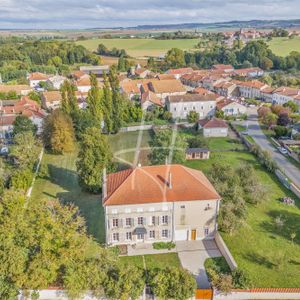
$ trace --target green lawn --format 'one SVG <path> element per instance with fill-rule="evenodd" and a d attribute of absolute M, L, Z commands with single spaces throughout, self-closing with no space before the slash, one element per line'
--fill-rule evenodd
<path fill-rule="evenodd" d="M 149 147 L 149 142 L 151 139 L 151 131 L 144 130 L 146 131 L 137 131 L 133 132 L 119 133 L 115 135 L 110 135 L 109 140 L 112 150 L 116 157 L 124 160 L 130 163 L 133 162 L 136 155 L 138 156 L 138 162 L 142 163 L 142 165 L 146 164 L 148 161 L 147 157 L 149 153 L 149 150 L 143 150 L 139 153 L 136 153 L 137 143 L 138 143 L 139 135 L 141 136 L 141 142 L 140 147 L 145 148 Z"/>
<path fill-rule="evenodd" d="M 276 55 L 283 56 L 287 56 L 290 52 L 295 51 L 300 51 L 300 37 L 296 37 L 292 39 L 290 39 L 287 37 L 282 38 L 278 37 L 280 38 L 274 38 L 270 41 L 267 42 L 270 48 Z"/>
<path fill-rule="evenodd" d="M 82 192 L 77 180 L 76 167 L 77 150 L 75 149 L 72 153 L 64 155 L 54 155 L 45 153 L 43 159 L 42 164 L 48 166 L 49 172 L 49 178 L 42 178 L 38 177 L 33 188 L 32 200 L 39 198 L 46 198 L 50 199 L 57 198 L 63 203 L 73 203 L 79 207 L 81 215 L 85 218 L 87 225 L 88 233 L 92 235 L 99 243 L 105 243 L 104 218 L 103 209 L 101 203 L 101 195 L 92 195 L 88 193 Z"/>
<path fill-rule="evenodd" d="M 192 49 L 199 43 L 199 39 L 190 39 L 182 40 L 184 39 L 174 40 L 166 40 L 144 39 L 123 39 L 116 38 L 112 39 L 93 39 L 75 42 L 78 44 L 84 46 L 88 49 L 93 51 L 96 50 L 99 44 L 104 44 L 109 50 L 115 47 L 119 49 L 125 49 L 128 54 L 133 57 L 158 56 L 164 55 L 169 49 L 174 48 L 178 48 L 183 50 L 187 50 Z"/>
<path fill-rule="evenodd" d="M 246 152 L 226 152 L 222 153 L 212 153 L 209 161 L 187 161 L 186 165 L 193 168 L 203 170 L 206 174 L 214 162 L 226 163 L 234 166 L 238 166 L 246 162 L 250 163 L 255 167 L 257 175 L 267 190 L 267 196 L 262 203 L 256 206 L 248 205 L 248 216 L 245 224 L 241 227 L 239 231 L 232 236 L 222 233 L 224 239 L 240 268 L 247 271 L 256 287 L 300 287 L 300 201 L 289 191 L 282 186 L 274 176 L 266 172 L 257 162 L 253 155 Z M 289 196 L 296 200 L 296 207 L 289 207 L 279 202 L 279 199 L 284 196 Z M 281 216 L 284 220 L 284 226 L 280 229 L 276 228 L 274 221 L 277 216 Z M 290 235 L 293 231 L 297 234 L 293 244 L 291 241 Z"/>
<path fill-rule="evenodd" d="M 164 254 L 144 255 L 145 262 L 147 270 L 155 268 L 158 268 L 163 269 L 167 267 L 181 267 L 180 261 L 178 257 L 177 253 L 168 253 Z M 121 262 L 125 264 L 133 264 L 137 266 L 137 267 L 144 268 L 143 257 L 144 256 L 123 256 L 125 257 L 120 257 Z"/>

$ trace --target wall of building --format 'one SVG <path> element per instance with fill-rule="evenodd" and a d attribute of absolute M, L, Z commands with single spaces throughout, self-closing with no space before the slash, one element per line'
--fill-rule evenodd
<path fill-rule="evenodd" d="M 226 137 L 228 134 L 228 128 L 207 128 L 209 129 L 204 128 L 203 131 L 203 135 L 206 137 Z"/>

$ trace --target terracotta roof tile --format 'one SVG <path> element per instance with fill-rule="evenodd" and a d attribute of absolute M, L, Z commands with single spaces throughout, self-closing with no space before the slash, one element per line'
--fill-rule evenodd
<path fill-rule="evenodd" d="M 186 90 L 180 81 L 175 79 L 176 80 L 164 80 L 152 81 L 147 85 L 149 85 L 149 89 L 153 91 L 155 93 L 171 93 L 182 92 L 186 92 Z"/>
<path fill-rule="evenodd" d="M 223 120 L 221 119 L 213 118 L 210 120 L 199 120 L 199 124 L 204 128 L 228 128 L 228 127 L 227 123 Z"/>
<path fill-rule="evenodd" d="M 181 165 L 161 165 L 159 166 L 154 166 L 138 167 L 134 169 L 127 170 L 108 175 L 107 182 L 107 189 L 108 195 L 104 201 L 104 205 L 119 205 L 138 204 L 164 202 L 207 200 L 219 200 L 220 196 L 209 181 L 201 171 L 191 169 Z M 171 182 L 171 189 L 169 182 L 169 173 L 172 177 Z"/>

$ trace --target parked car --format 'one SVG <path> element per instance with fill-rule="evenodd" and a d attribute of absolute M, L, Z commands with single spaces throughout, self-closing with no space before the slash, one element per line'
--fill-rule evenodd
<path fill-rule="evenodd" d="M 288 154 L 287 148 L 286 150 L 284 147 L 279 147 L 278 149 L 281 154 L 286 155 Z"/>

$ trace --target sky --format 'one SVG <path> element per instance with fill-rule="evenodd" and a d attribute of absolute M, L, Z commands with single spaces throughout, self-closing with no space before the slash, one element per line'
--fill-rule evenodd
<path fill-rule="evenodd" d="M 31 0 L 0 0 L 0 29 L 71 29 L 124 27 L 149 24 L 166 24 L 189 23 L 195 22 L 200 23 L 205 23 L 236 20 L 245 20 L 262 19 L 266 20 L 279 19 L 296 19 L 300 18 L 300 0 L 148 0 Z"/>

